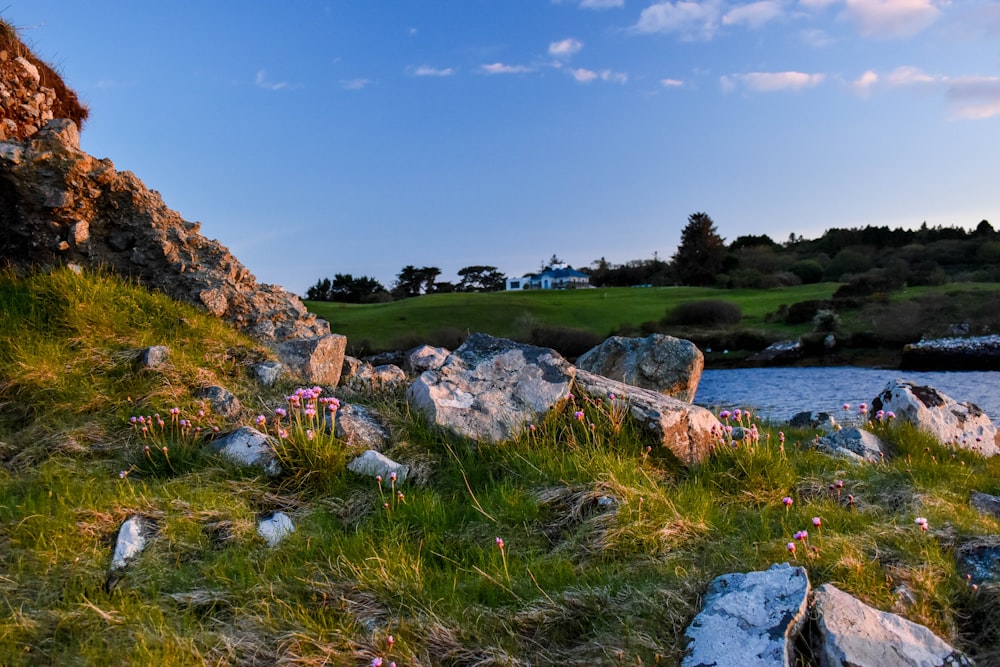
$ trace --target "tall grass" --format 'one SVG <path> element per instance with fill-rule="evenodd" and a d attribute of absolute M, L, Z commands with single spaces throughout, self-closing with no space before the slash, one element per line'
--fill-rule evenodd
<path fill-rule="evenodd" d="M 205 381 L 224 383 L 248 408 L 229 422 L 206 413 L 205 428 L 249 425 L 287 405 L 293 384 L 266 390 L 250 383 L 239 359 L 267 352 L 198 312 L 109 277 L 59 272 L 0 281 L 0 400 L 4 405 L 0 425 L 0 664 L 368 664 L 377 657 L 403 665 L 528 664 L 677 664 L 684 651 L 683 633 L 712 577 L 790 560 L 807 568 L 813 585 L 831 582 L 879 608 L 899 610 L 988 663 L 1000 656 L 1000 632 L 991 612 L 998 595 L 990 585 L 973 592 L 954 560 L 962 542 L 997 533 L 1000 524 L 968 508 L 969 492 L 1000 493 L 1000 462 L 948 449 L 909 428 L 878 426 L 895 451 L 883 464 L 855 466 L 809 449 L 815 434 L 758 423 L 758 441 L 723 441 L 702 465 L 686 469 L 627 418 L 627 396 L 574 396 L 512 441 L 477 444 L 430 427 L 397 392 L 361 397 L 388 420 L 393 439 L 385 454 L 412 467 L 404 485 L 364 478 L 343 471 L 351 453 L 330 436 L 318 450 L 299 439 L 289 458 L 296 472 L 277 479 L 235 468 L 198 447 L 184 466 L 139 468 L 144 439 L 128 421 L 131 415 L 196 415 L 203 407 L 193 393 Z M 138 513 L 153 528 L 147 549 L 105 588 L 112 547 L 121 521 Z M 259 515 L 277 509 L 292 515 L 297 530 L 272 549 L 255 533 Z M 155 371 L 133 365 L 134 350 L 155 343 L 171 347 L 170 364 Z M 163 419 L 171 451 L 180 444 Z M 927 532 L 913 521 L 927 518 Z"/>

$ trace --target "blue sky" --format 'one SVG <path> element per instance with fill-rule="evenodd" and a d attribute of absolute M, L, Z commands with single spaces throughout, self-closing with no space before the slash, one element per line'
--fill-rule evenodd
<path fill-rule="evenodd" d="M 673 254 L 689 213 L 707 211 L 725 238 L 765 233 L 782 242 L 791 232 L 814 238 L 830 227 L 948 225 L 973 227 L 984 218 L 1000 228 L 1000 2 L 981 0 L 760 0 L 755 2 L 622 0 L 174 0 L 170 2 L 9 0 L 2 12 L 39 56 L 54 64 L 92 109 L 81 138 L 83 149 L 137 175 L 186 219 L 201 221 L 203 233 L 224 243 L 259 279 L 301 293 L 319 278 L 339 273 L 373 276 L 388 286 L 404 265 L 438 266 L 447 281 L 463 266 L 487 263 L 514 277 L 533 270 L 554 253 L 579 269 L 602 257 L 613 263 Z"/>

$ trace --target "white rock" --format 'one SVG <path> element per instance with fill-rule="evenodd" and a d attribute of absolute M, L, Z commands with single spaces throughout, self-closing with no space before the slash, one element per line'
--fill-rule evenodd
<path fill-rule="evenodd" d="M 274 512 L 269 516 L 262 518 L 258 524 L 257 529 L 258 534 L 267 542 L 268 546 L 273 547 L 280 543 L 284 538 L 294 532 L 295 528 L 291 519 L 285 514 L 281 512 Z"/>

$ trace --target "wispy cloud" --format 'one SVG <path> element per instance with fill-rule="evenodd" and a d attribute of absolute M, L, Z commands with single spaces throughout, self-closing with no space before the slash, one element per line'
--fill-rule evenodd
<path fill-rule="evenodd" d="M 845 8 L 843 14 L 854 24 L 861 35 L 877 39 L 898 39 L 912 36 L 924 30 L 936 21 L 941 12 L 932 0 L 845 0 Z"/>
<path fill-rule="evenodd" d="M 748 4 L 735 7 L 724 14 L 721 21 L 725 25 L 735 25 L 744 24 L 751 28 L 758 28 L 771 21 L 782 16 L 784 11 L 782 2 L 775 0 L 762 0 Z"/>
<path fill-rule="evenodd" d="M 568 38 L 560 41 L 550 43 L 548 50 L 549 54 L 557 58 L 567 59 L 579 52 L 583 47 L 583 43 L 578 40 L 572 38 Z"/>
<path fill-rule="evenodd" d="M 948 101 L 952 107 L 952 118 L 978 120 L 1000 115 L 1000 77 L 974 77 L 961 77 L 950 82 L 946 94 Z"/>
<path fill-rule="evenodd" d="M 568 1 L 578 5 L 581 9 L 588 9 L 599 10 L 623 7 L 625 4 L 625 0 L 553 0 L 553 4 L 564 4 Z"/>
<path fill-rule="evenodd" d="M 721 0 L 705 0 L 700 2 L 683 0 L 675 2 L 659 2 L 648 7 L 641 12 L 638 22 L 633 27 L 634 31 L 642 33 L 676 33 L 687 39 L 711 39 L 718 27 L 724 6 Z"/>
<path fill-rule="evenodd" d="M 422 65 L 411 69 L 411 73 L 415 76 L 422 77 L 447 77 L 452 76 L 456 71 L 452 68 L 437 68 L 426 65 Z"/>
<path fill-rule="evenodd" d="M 597 80 L 613 83 L 623 84 L 627 83 L 628 77 L 627 73 L 618 72 L 608 69 L 597 71 L 583 68 L 569 70 L 574 79 L 581 83 L 590 83 Z"/>
<path fill-rule="evenodd" d="M 680 87 L 684 85 L 684 81 L 670 78 L 665 78 L 660 80 L 661 85 L 667 88 L 671 88 Z"/>
<path fill-rule="evenodd" d="M 753 72 L 749 73 L 724 75 L 720 79 L 723 92 L 732 92 L 738 88 L 742 88 L 754 92 L 775 92 L 797 90 L 817 86 L 825 79 L 825 75 L 820 73 L 805 73 L 793 71 L 783 72 Z"/>
<path fill-rule="evenodd" d="M 931 74 L 913 66 L 903 66 L 894 69 L 883 77 L 871 70 L 867 71 L 851 84 L 857 91 L 867 93 L 879 86 L 930 92 L 935 91 L 942 93 L 950 110 L 950 119 L 975 120 L 990 118 L 1000 115 L 1000 77 L 970 75 L 955 77 Z"/>
<path fill-rule="evenodd" d="M 266 70 L 262 69 L 257 71 L 255 79 L 255 85 L 260 88 L 273 91 L 297 89 L 302 87 L 302 84 L 292 83 L 285 81 L 276 82 L 268 80 Z"/>
<path fill-rule="evenodd" d="M 484 73 L 491 74 L 508 74 L 527 73 L 535 71 L 532 67 L 520 65 L 509 65 L 498 62 L 496 63 L 482 65 L 481 69 Z"/>
<path fill-rule="evenodd" d="M 341 86 L 347 90 L 359 90 L 364 88 L 371 84 L 371 80 L 364 78 L 355 78 L 357 79 L 343 80 L 341 82 Z"/>
<path fill-rule="evenodd" d="M 834 44 L 834 39 L 822 29 L 807 29 L 799 32 L 799 41 L 812 48 L 824 48 Z"/>

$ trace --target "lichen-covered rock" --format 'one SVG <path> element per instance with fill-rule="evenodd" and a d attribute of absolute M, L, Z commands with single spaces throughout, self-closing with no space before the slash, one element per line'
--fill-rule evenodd
<path fill-rule="evenodd" d="M 390 443 L 390 432 L 380 415 L 376 411 L 363 406 L 344 403 L 333 413 L 327 413 L 328 429 L 332 419 L 335 436 L 349 446 L 378 450 L 384 449 Z"/>
<path fill-rule="evenodd" d="M 913 424 L 918 429 L 931 434 L 945 444 L 978 452 L 986 456 L 993 456 L 1000 453 L 1000 433 L 987 415 L 977 406 L 968 402 L 960 403 L 933 388 L 898 379 L 889 382 L 886 387 L 872 402 L 872 411 L 893 412 L 897 419 Z"/>
<path fill-rule="evenodd" d="M 142 368 L 149 369 L 155 369 L 166 363 L 169 357 L 169 348 L 162 345 L 158 345 L 145 348 L 139 352 L 139 363 Z"/>
<path fill-rule="evenodd" d="M 958 667 L 972 664 L 967 658 L 924 626 L 912 622 L 897 615 L 872 608 L 830 584 L 825 584 L 817 589 L 814 595 L 814 606 L 820 642 L 819 660 L 822 667 L 848 665 L 890 667 Z"/>
<path fill-rule="evenodd" d="M 689 642 L 681 667 L 787 667 L 792 664 L 792 642 L 806 620 L 810 586 L 805 568 L 782 563 L 761 572 L 725 574 L 713 580 L 705 596 L 702 609 L 684 633 Z"/>
<path fill-rule="evenodd" d="M 886 443 L 873 433 L 862 429 L 851 427 L 820 438 L 817 444 L 820 450 L 858 462 L 880 462 L 887 449 Z"/>
<path fill-rule="evenodd" d="M 425 415 L 429 422 L 475 440 L 498 441 L 515 436 L 526 424 L 539 420 L 549 408 L 568 397 L 575 369 L 554 350 L 521 344 L 475 332 L 450 355 L 440 368 L 423 372 L 408 389 L 407 398 L 411 405 Z"/>
<path fill-rule="evenodd" d="M 405 482 L 409 472 L 409 466 L 397 462 L 374 450 L 367 450 L 348 464 L 347 469 L 358 474 L 374 478 L 381 477 L 387 488 L 393 485 L 397 487 Z"/>
<path fill-rule="evenodd" d="M 427 370 L 435 370 L 441 367 L 445 362 L 450 353 L 447 349 L 440 347 L 435 347 L 428 345 L 422 345 L 410 351 L 407 355 L 404 368 L 410 372 L 417 375 Z"/>
<path fill-rule="evenodd" d="M 207 400 L 213 413 L 230 418 L 239 416 L 242 406 L 238 398 L 228 390 L 220 386 L 214 385 L 199 388 L 194 394 L 198 397 Z"/>
<path fill-rule="evenodd" d="M 829 413 L 820 411 L 803 411 L 795 414 L 788 422 L 789 426 L 796 428 L 811 429 L 817 429 L 829 434 L 833 433 L 838 429 L 838 425 L 834 416 Z"/>
<path fill-rule="evenodd" d="M 582 355 L 576 361 L 577 368 L 634 386 L 660 392 L 686 402 L 693 401 L 704 366 L 704 355 L 692 342 L 662 334 L 654 334 L 644 338 L 611 337 Z"/>

